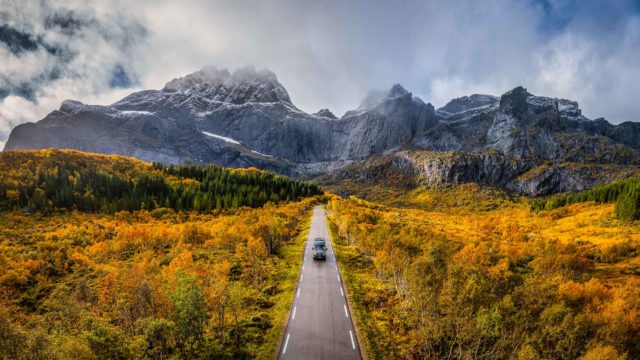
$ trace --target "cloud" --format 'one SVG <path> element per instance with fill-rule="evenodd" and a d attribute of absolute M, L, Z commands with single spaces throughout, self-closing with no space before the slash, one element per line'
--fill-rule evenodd
<path fill-rule="evenodd" d="M 146 36 L 146 31 L 139 21 L 120 8 L 103 8 L 82 1 L 16 0 L 0 0 L 0 97 L 0 141 L 5 141 L 12 127 L 26 121 L 37 121 L 47 113 L 58 107 L 60 102 L 67 98 L 78 98 L 84 101 L 94 99 L 109 101 L 116 100 L 115 96 L 121 94 L 120 89 L 135 86 L 137 81 L 136 72 L 133 67 L 137 53 Z"/>
<path fill-rule="evenodd" d="M 579 100 L 586 115 L 593 117 L 605 117 L 613 122 L 630 121 L 640 121 L 640 112 L 634 104 L 637 100 L 637 89 L 640 78 L 640 65 L 638 61 L 640 57 L 640 17 L 635 16 L 627 19 L 617 33 L 618 37 L 602 39 L 596 36 L 586 36 L 580 33 L 566 32 L 552 40 L 536 58 L 538 72 L 531 83 L 537 88 L 549 95 L 571 97 Z"/>
<path fill-rule="evenodd" d="M 0 23 L 18 32 L 3 36 L 0 26 L 0 97 L 4 87 L 9 95 L 0 101 L 0 141 L 4 141 L 10 128 L 21 122 L 38 120 L 66 98 L 75 98 L 85 102 L 109 103 L 126 93 L 143 88 L 160 88 L 169 80 L 209 65 L 233 69 L 249 64 L 273 70 L 288 90 L 294 103 L 310 113 L 326 107 L 338 114 L 355 107 L 370 90 L 386 88 L 398 82 L 417 95 L 439 107 L 452 98 L 475 93 L 501 94 L 518 85 L 523 85 L 535 94 L 569 98 L 579 101 L 588 117 L 604 116 L 612 122 L 640 119 L 640 112 L 635 105 L 637 85 L 640 81 L 640 31 L 638 2 L 631 0 L 613 2 L 561 0 L 404 1 L 400 2 L 274 0 L 270 2 L 189 0 L 92 1 L 0 0 Z M 20 33 L 28 36 L 21 46 L 7 46 L 6 38 L 20 39 Z"/>
<path fill-rule="evenodd" d="M 339 114 L 356 106 L 371 89 L 386 88 L 397 82 L 439 107 L 452 98 L 476 92 L 500 94 L 518 85 L 525 85 L 532 93 L 576 99 L 581 103 L 587 116 L 605 116 L 614 122 L 640 119 L 632 98 L 635 84 L 639 81 L 640 63 L 634 61 L 639 50 L 638 7 L 636 2 L 624 0 L 611 4 L 588 0 L 508 1 L 504 0 L 372 2 L 366 1 L 283 1 L 257 2 L 240 0 L 232 2 L 188 1 L 159 7 L 156 2 L 138 3 L 139 13 L 145 14 L 153 49 L 175 49 L 166 56 L 145 61 L 150 70 L 145 82 L 160 87 L 170 77 L 177 76 L 209 64 L 232 69 L 247 64 L 270 68 L 276 72 L 298 106 L 307 111 L 328 107 Z"/>

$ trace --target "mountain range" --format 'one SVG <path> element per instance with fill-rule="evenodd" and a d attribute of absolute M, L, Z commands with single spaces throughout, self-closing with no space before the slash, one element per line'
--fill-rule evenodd
<path fill-rule="evenodd" d="M 407 177 L 417 184 L 437 186 L 466 182 L 500 186 L 519 193 L 531 196 L 586 189 L 607 181 L 638 174 L 640 161 L 640 123 L 630 122 L 614 125 L 601 118 L 592 120 L 583 115 L 576 101 L 532 95 L 521 85 L 499 96 L 476 94 L 455 99 L 438 109 L 417 97 L 397 83 L 386 91 L 374 91 L 368 94 L 358 107 L 339 118 L 326 108 L 311 115 L 297 108 L 273 72 L 246 67 L 233 72 L 207 67 L 199 71 L 170 81 L 161 89 L 136 92 L 109 106 L 88 105 L 69 99 L 39 122 L 19 124 L 10 134 L 4 150 L 55 148 L 71 148 L 85 151 L 132 156 L 143 160 L 170 163 L 214 163 L 231 167 L 257 167 L 296 177 L 320 177 L 329 181 L 351 178 L 377 181 L 393 173 Z"/>

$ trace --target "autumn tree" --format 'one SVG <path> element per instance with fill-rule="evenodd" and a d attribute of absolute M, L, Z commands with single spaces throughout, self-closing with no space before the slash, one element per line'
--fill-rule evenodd
<path fill-rule="evenodd" d="M 171 318 L 175 324 L 177 346 L 184 355 L 193 354 L 198 345 L 202 343 L 204 334 L 204 330 L 208 317 L 208 311 L 202 289 L 198 286 L 196 277 L 184 274 L 178 274 L 176 288 L 170 298 L 173 303 L 174 308 L 171 314 Z"/>

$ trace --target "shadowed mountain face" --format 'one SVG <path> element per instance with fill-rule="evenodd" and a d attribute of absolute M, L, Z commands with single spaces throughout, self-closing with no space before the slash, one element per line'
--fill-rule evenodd
<path fill-rule="evenodd" d="M 230 72 L 209 67 L 181 78 L 172 80 L 161 90 L 151 90 L 135 93 L 109 106 L 94 106 L 68 100 L 39 122 L 18 125 L 11 134 L 4 149 L 72 148 L 87 151 L 128 155 L 145 160 L 171 163 L 190 162 L 211 162 L 234 167 L 258 167 L 290 175 L 309 176 L 343 172 L 351 166 L 366 166 L 373 159 L 397 159 L 388 163 L 406 170 L 408 165 L 430 160 L 433 156 L 416 156 L 424 152 L 464 152 L 466 157 L 452 156 L 448 161 L 414 166 L 411 173 L 417 172 L 438 183 L 473 181 L 506 186 L 525 194 L 538 195 L 593 186 L 597 181 L 580 182 L 587 174 L 581 176 L 563 168 L 563 176 L 576 179 L 573 186 L 557 181 L 559 174 L 549 169 L 547 176 L 526 185 L 513 185 L 513 180 L 544 164 L 549 168 L 565 163 L 598 164 L 629 170 L 640 163 L 640 123 L 626 123 L 614 127 L 603 119 L 591 120 L 582 115 L 577 103 L 569 100 L 534 96 L 520 86 L 501 96 L 476 95 L 455 99 L 437 110 L 397 84 L 387 91 L 369 93 L 358 108 L 337 119 L 327 108 L 311 115 L 303 112 L 292 103 L 286 90 L 272 72 L 249 67 Z M 445 166 L 449 161 L 455 170 L 465 175 L 454 175 Z"/>

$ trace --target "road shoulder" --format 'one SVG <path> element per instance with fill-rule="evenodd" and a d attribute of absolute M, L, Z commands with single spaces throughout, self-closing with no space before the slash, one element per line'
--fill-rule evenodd
<path fill-rule="evenodd" d="M 340 247 L 342 246 L 339 241 L 338 234 L 334 231 L 338 228 L 331 218 L 332 217 L 326 215 L 326 209 L 325 212 L 325 217 L 329 230 L 329 234 L 333 247 L 340 277 L 343 279 L 342 286 L 344 290 L 348 308 L 351 315 L 351 320 L 355 331 L 356 339 L 363 360 L 369 360 L 369 348 L 363 339 L 364 339 L 364 334 L 359 323 L 359 314 L 353 306 L 351 300 L 351 293 L 349 277 L 343 272 L 343 257 L 340 256 Z"/>
<path fill-rule="evenodd" d="M 290 311 L 295 299 L 295 294 L 299 286 L 299 279 L 302 269 L 306 243 L 310 229 L 311 223 L 313 217 L 314 207 L 312 207 L 308 212 L 309 216 L 305 219 L 303 224 L 301 225 L 301 229 L 296 238 L 293 242 L 282 247 L 282 253 L 284 258 L 296 263 L 293 268 L 297 271 L 290 273 L 289 278 L 296 282 L 293 290 L 287 289 L 282 291 L 287 291 L 291 294 L 287 303 L 286 301 L 286 312 L 285 317 L 280 326 L 277 342 L 273 348 L 273 352 L 271 357 L 265 357 L 264 359 L 271 358 L 275 360 L 279 359 L 280 350 L 283 344 L 290 317 Z"/>

